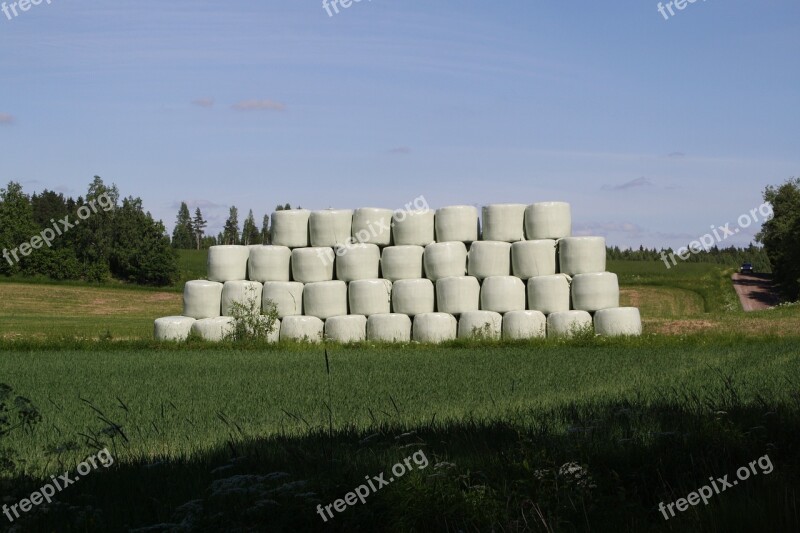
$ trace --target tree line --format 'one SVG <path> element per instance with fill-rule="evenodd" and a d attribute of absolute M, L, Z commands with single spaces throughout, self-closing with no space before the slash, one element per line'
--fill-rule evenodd
<path fill-rule="evenodd" d="M 239 226 L 239 212 L 236 206 L 230 207 L 229 214 L 222 231 L 215 236 L 206 235 L 205 230 L 207 223 L 199 207 L 195 209 L 194 217 L 190 215 L 190 211 L 186 202 L 181 202 L 172 236 L 172 246 L 176 249 L 201 249 L 216 245 L 270 245 L 270 218 L 268 214 L 263 215 L 261 227 L 257 226 L 252 209 L 248 213 L 240 231 Z M 274 211 L 288 210 L 292 209 L 291 204 L 287 203 L 282 205 L 277 205 Z"/>

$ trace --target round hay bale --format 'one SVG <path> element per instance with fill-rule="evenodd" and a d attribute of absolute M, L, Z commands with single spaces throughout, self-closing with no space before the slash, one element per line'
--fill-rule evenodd
<path fill-rule="evenodd" d="M 394 282 L 392 289 L 392 311 L 413 317 L 418 314 L 435 312 L 435 305 L 434 286 L 432 281 L 428 279 L 407 279 Z"/>
<path fill-rule="evenodd" d="M 379 272 L 381 253 L 377 245 L 373 244 L 352 244 L 345 247 L 341 247 L 336 250 L 336 259 L 335 263 L 336 271 L 336 278 L 342 281 L 349 282 L 362 279 L 374 279 L 379 277 Z"/>
<path fill-rule="evenodd" d="M 262 303 L 262 298 L 263 284 L 252 281 L 230 281 L 225 282 L 222 293 L 222 307 L 221 311 L 223 316 L 233 316 L 234 306 L 237 303 L 246 306 L 251 314 L 260 314 Z"/>
<path fill-rule="evenodd" d="M 434 231 L 434 212 L 429 209 L 424 210 L 396 210 L 393 215 L 392 221 L 393 227 L 392 226 L 393 244 L 400 246 L 404 245 L 425 246 L 435 242 Z"/>
<path fill-rule="evenodd" d="M 293 280 L 303 283 L 309 283 L 323 281 L 329 281 L 333 279 L 334 269 L 334 252 L 332 248 L 324 247 L 312 247 L 308 248 L 300 248 L 294 249 L 291 253 L 291 265 Z"/>
<path fill-rule="evenodd" d="M 449 242 L 439 242 L 431 244 L 425 247 L 423 257 L 424 268 L 426 277 L 431 280 L 435 281 L 441 278 L 456 276 L 462 276 L 466 274 L 467 266 L 467 250 L 465 244 L 459 241 L 451 241 Z"/>
<path fill-rule="evenodd" d="M 280 336 L 280 341 L 300 341 L 318 343 L 323 340 L 324 324 L 322 320 L 316 317 L 310 316 L 288 316 L 281 321 Z"/>
<path fill-rule="evenodd" d="M 248 264 L 248 280 L 262 282 L 273 281 L 290 281 L 291 259 L 292 252 L 289 248 L 284 246 L 264 245 L 258 245 L 250 248 Z"/>
<path fill-rule="evenodd" d="M 157 341 L 164 341 L 179 342 L 186 341 L 190 333 L 192 326 L 196 319 L 184 316 L 171 316 L 156 319 L 154 323 L 154 339 Z"/>
<path fill-rule="evenodd" d="M 525 280 L 533 277 L 551 275 L 556 274 L 556 241 L 551 239 L 543 239 L 541 240 L 535 240 L 521 241 L 513 243 L 511 247 L 511 262 L 513 275 Z"/>
<path fill-rule="evenodd" d="M 571 209 L 570 204 L 563 202 L 539 202 L 528 206 L 525 211 L 524 220 L 525 234 L 527 239 L 531 240 L 546 239 L 559 239 L 571 236 Z"/>
<path fill-rule="evenodd" d="M 413 340 L 422 343 L 432 343 L 434 344 L 456 339 L 457 335 L 457 321 L 455 317 L 446 313 L 423 313 L 415 316 L 414 318 L 412 331 L 413 335 Z"/>
<path fill-rule="evenodd" d="M 511 244 L 507 242 L 495 241 L 476 241 L 471 244 L 468 255 L 468 275 L 482 279 L 493 276 L 509 276 L 511 272 Z"/>
<path fill-rule="evenodd" d="M 211 318 L 196 320 L 191 326 L 191 333 L 198 336 L 203 340 L 213 342 L 220 342 L 224 340 L 227 335 L 233 332 L 235 325 L 235 318 L 224 316 L 222 317 Z"/>
<path fill-rule="evenodd" d="M 519 278 L 512 276 L 492 276 L 484 279 L 480 292 L 480 310 L 497 312 L 502 314 L 511 311 L 522 311 L 526 309 L 526 288 L 524 282 Z"/>
<path fill-rule="evenodd" d="M 210 281 L 222 282 L 243 280 L 247 279 L 247 264 L 250 251 L 248 247 L 235 245 L 220 245 L 218 246 L 212 246 L 208 249 L 207 264 L 207 274 Z"/>
<path fill-rule="evenodd" d="M 542 312 L 534 310 L 527 310 L 523 311 L 512 311 L 503 315 L 503 339 L 513 340 L 517 340 L 537 338 L 542 338 L 546 337 L 546 317 Z"/>
<path fill-rule="evenodd" d="M 331 317 L 326 320 L 324 328 L 325 339 L 334 342 L 345 343 L 360 342 L 366 340 L 366 333 L 367 317 L 363 315 L 352 314 L 347 315 Z"/>
<path fill-rule="evenodd" d="M 273 245 L 284 246 L 291 248 L 300 248 L 309 246 L 309 225 L 310 211 L 305 209 L 290 209 L 278 211 L 272 213 L 270 233 L 271 237 L 271 242 Z"/>
<path fill-rule="evenodd" d="M 619 307 L 600 310 L 594 314 L 594 322 L 595 330 L 598 335 L 611 336 L 640 336 L 642 333 L 642 324 L 639 309 L 632 307 Z"/>
<path fill-rule="evenodd" d="M 203 280 L 193 280 L 185 283 L 183 293 L 183 316 L 190 317 L 196 319 L 213 318 L 221 316 L 221 304 L 223 287 L 223 283 Z"/>
<path fill-rule="evenodd" d="M 573 277 L 571 285 L 572 308 L 576 310 L 582 310 L 591 312 L 603 309 L 619 307 L 620 294 L 617 275 L 609 272 L 599 272 L 601 273 L 578 274 Z"/>
<path fill-rule="evenodd" d="M 568 311 L 570 308 L 570 277 L 560 274 L 546 276 L 541 276 L 528 279 L 527 285 L 528 305 L 528 309 L 533 310 L 537 310 L 547 315 L 554 312 Z"/>
<path fill-rule="evenodd" d="M 391 313 L 391 300 L 392 284 L 389 280 L 383 279 L 365 279 L 350 282 L 348 287 L 350 312 L 354 314 L 369 316 L 374 314 Z"/>
<path fill-rule="evenodd" d="M 303 297 L 304 315 L 325 319 L 335 316 L 347 315 L 348 288 L 344 281 L 324 281 L 306 284 L 304 288 Z"/>
<path fill-rule="evenodd" d="M 353 211 L 346 209 L 326 209 L 328 210 L 314 211 L 310 214 L 309 221 L 310 241 L 311 247 L 333 247 L 345 245 L 351 237 L 352 231 L 352 225 Z"/>
<path fill-rule="evenodd" d="M 487 241 L 493 241 L 516 242 L 524 239 L 524 218 L 526 206 L 522 204 L 491 204 L 493 205 L 484 206 L 482 212 L 482 240 Z"/>
<path fill-rule="evenodd" d="M 592 317 L 588 312 L 580 310 L 564 311 L 551 313 L 547 318 L 547 333 L 548 337 L 557 337 L 570 338 L 583 333 L 583 332 L 592 328 Z"/>
<path fill-rule="evenodd" d="M 365 243 L 369 243 L 381 246 L 388 246 L 391 242 L 391 226 L 393 213 L 391 209 L 371 208 L 359 208 L 354 211 L 352 226 L 352 236 L 356 242 Z"/>
<path fill-rule="evenodd" d="M 480 285 L 477 278 L 469 276 L 458 276 L 454 277 L 443 278 L 436 281 L 436 289 L 437 311 L 457 315 L 466 312 L 479 310 L 480 294 Z"/>
<path fill-rule="evenodd" d="M 270 304 L 274 304 L 279 318 L 283 318 L 287 316 L 303 315 L 303 301 L 304 285 L 299 282 L 265 282 L 263 287 L 262 296 L 262 312 L 268 312 Z"/>
<path fill-rule="evenodd" d="M 393 314 L 379 314 L 371 315 L 367 320 L 366 332 L 368 341 L 387 342 L 410 342 L 412 325 L 411 319 L 406 314 L 391 313 Z"/>
<path fill-rule="evenodd" d="M 409 279 L 418 279 L 423 277 L 423 261 L 424 247 L 415 245 L 401 245 L 399 246 L 391 246 L 384 248 L 382 252 L 380 265 L 383 278 L 387 279 L 393 282 L 398 280 Z"/>
<path fill-rule="evenodd" d="M 470 339 L 475 338 L 500 340 L 502 332 L 502 316 L 498 313 L 490 311 L 479 311 L 463 312 L 458 321 L 458 339 Z"/>
<path fill-rule="evenodd" d="M 473 206 L 467 206 L 462 205 L 444 207 L 436 210 L 434 220 L 436 241 L 441 243 L 453 241 L 459 241 L 465 243 L 470 243 L 478 240 L 479 233 L 478 210 Z"/>
<path fill-rule="evenodd" d="M 558 241 L 558 251 L 560 272 L 572 276 L 578 274 L 601 272 L 606 271 L 606 246 L 604 237 L 566 237 Z"/>

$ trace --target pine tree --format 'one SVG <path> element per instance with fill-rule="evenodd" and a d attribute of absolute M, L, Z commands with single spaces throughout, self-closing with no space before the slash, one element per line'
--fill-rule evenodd
<path fill-rule="evenodd" d="M 172 247 L 178 249 L 190 249 L 194 247 L 194 232 L 191 215 L 186 202 L 181 202 L 172 236 Z"/>
<path fill-rule="evenodd" d="M 225 223 L 223 230 L 224 240 L 224 244 L 231 245 L 235 245 L 240 244 L 238 216 L 238 209 L 233 205 L 230 209 L 229 216 Z"/>
<path fill-rule="evenodd" d="M 207 225 L 207 221 L 203 217 L 201 211 L 199 207 L 197 207 L 195 213 L 194 219 L 192 220 L 192 224 L 196 246 L 198 250 L 201 248 L 201 244 L 203 240 L 204 235 L 204 231 Z"/>
<path fill-rule="evenodd" d="M 269 221 L 269 215 L 265 214 L 263 219 L 261 233 L 261 244 L 267 245 L 270 244 Z"/>
<path fill-rule="evenodd" d="M 252 210 L 250 210 L 243 225 L 241 244 L 246 245 L 259 244 L 260 233 L 256 224 Z"/>

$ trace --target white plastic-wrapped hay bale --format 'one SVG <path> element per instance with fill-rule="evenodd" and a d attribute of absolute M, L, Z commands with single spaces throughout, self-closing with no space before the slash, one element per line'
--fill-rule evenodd
<path fill-rule="evenodd" d="M 412 322 L 408 315 L 395 313 L 389 314 L 375 314 L 368 317 L 366 329 L 367 337 L 368 341 L 389 342 L 409 342 L 411 338 Z"/>
<path fill-rule="evenodd" d="M 361 279 L 373 279 L 378 278 L 379 272 L 381 253 L 377 245 L 373 244 L 355 244 L 345 247 L 341 247 L 336 250 L 336 259 L 335 263 L 336 273 L 336 278 L 342 281 L 349 282 Z"/>
<path fill-rule="evenodd" d="M 441 243 L 445 242 L 458 241 L 465 243 L 470 243 L 478 240 L 479 232 L 478 212 L 476 207 L 460 205 L 444 207 L 436 210 L 434 220 L 436 241 Z"/>
<path fill-rule="evenodd" d="M 263 286 L 262 297 L 262 312 L 268 312 L 270 303 L 274 303 L 279 318 L 303 314 L 303 301 L 304 285 L 299 282 L 265 282 Z"/>
<path fill-rule="evenodd" d="M 291 251 L 291 265 L 292 275 L 294 280 L 302 283 L 309 283 L 323 281 L 329 281 L 333 279 L 334 269 L 334 252 L 332 248 L 324 247 L 311 247 L 307 248 L 298 248 Z"/>
<path fill-rule="evenodd" d="M 531 205 L 526 208 L 524 217 L 525 231 L 526 238 L 530 240 L 547 239 L 559 239 L 570 236 L 572 227 L 571 218 L 571 211 L 570 204 L 563 202 L 539 202 Z"/>
<path fill-rule="evenodd" d="M 281 321 L 280 336 L 281 341 L 289 340 L 294 341 L 321 342 L 323 338 L 324 324 L 322 320 L 313 316 L 288 316 Z"/>
<path fill-rule="evenodd" d="M 220 282 L 243 280 L 247 279 L 247 264 L 250 250 L 247 246 L 229 245 L 219 245 L 217 246 L 212 246 L 208 249 L 207 264 L 207 273 L 209 280 Z"/>
<path fill-rule="evenodd" d="M 263 284 L 253 281 L 229 281 L 224 284 L 222 293 L 221 310 L 223 316 L 232 316 L 235 309 L 235 304 L 240 304 L 246 307 L 253 313 L 260 314 L 262 303 L 262 298 Z"/>
<path fill-rule="evenodd" d="M 588 312 L 580 310 L 564 311 L 551 313 L 547 318 L 547 333 L 548 337 L 572 337 L 592 328 L 592 317 Z"/>
<path fill-rule="evenodd" d="M 214 318 L 221 316 L 221 304 L 223 284 L 218 282 L 202 280 L 193 280 L 185 283 L 183 293 L 183 315 L 195 319 Z"/>
<path fill-rule="evenodd" d="M 604 237 L 588 237 L 568 237 L 558 240 L 558 246 L 559 264 L 560 272 L 571 276 L 586 273 L 602 272 L 606 270 L 606 246 Z"/>
<path fill-rule="evenodd" d="M 522 311 L 512 311 L 503 315 L 503 339 L 513 340 L 517 340 L 537 338 L 544 338 L 546 335 L 546 317 L 542 312 L 534 310 L 526 310 Z"/>
<path fill-rule="evenodd" d="M 419 314 L 414 317 L 412 332 L 413 336 L 413 340 L 422 343 L 439 343 L 456 339 L 457 335 L 457 320 L 452 314 L 438 313 L 427 313 Z"/>
<path fill-rule="evenodd" d="M 268 332 L 266 338 L 267 342 L 274 343 L 278 342 L 280 337 L 281 324 L 281 320 L 275 320 L 273 324 L 272 330 Z M 260 320 L 266 321 L 268 317 L 262 316 Z"/>
<path fill-rule="evenodd" d="M 257 245 L 250 249 L 248 264 L 248 280 L 262 282 L 272 281 L 290 281 L 291 252 L 290 248 L 284 246 L 266 245 Z"/>
<path fill-rule="evenodd" d="M 389 280 L 383 279 L 365 279 L 350 282 L 348 286 L 350 312 L 354 314 L 369 316 L 374 314 L 391 313 L 391 300 L 392 284 Z"/>
<path fill-rule="evenodd" d="M 314 211 L 310 214 L 309 221 L 309 225 L 310 243 L 312 247 L 333 247 L 346 244 L 352 235 L 352 227 L 353 211 L 346 209 L 328 209 L 326 210 Z"/>
<path fill-rule="evenodd" d="M 533 240 L 521 241 L 513 243 L 511 247 L 511 262 L 513 275 L 525 280 L 532 277 L 541 276 L 552 275 L 556 273 L 556 241 L 551 239 L 543 239 L 539 240 Z"/>
<path fill-rule="evenodd" d="M 522 204 L 491 204 L 493 205 L 484 206 L 482 212 L 482 240 L 489 241 L 495 241 L 516 242 L 524 239 L 524 218 L 526 206 Z"/>
<path fill-rule="evenodd" d="M 196 319 L 184 316 L 170 316 L 156 319 L 154 323 L 154 338 L 158 341 L 171 341 L 178 342 L 187 340 L 192 327 Z"/>
<path fill-rule="evenodd" d="M 307 247 L 309 244 L 309 225 L 310 211 L 305 209 L 290 209 L 273 212 L 270 231 L 271 233 L 271 242 L 273 245 L 284 246 L 291 248 L 296 248 Z"/>
<path fill-rule="evenodd" d="M 603 309 L 619 307 L 620 294 L 617 275 L 609 272 L 578 274 L 573 277 L 571 285 L 572 308 L 576 310 L 583 310 L 591 312 Z"/>
<path fill-rule="evenodd" d="M 495 241 L 476 241 L 471 244 L 468 255 L 468 275 L 483 279 L 492 276 L 508 276 L 511 272 L 511 244 L 507 242 Z"/>
<path fill-rule="evenodd" d="M 392 311 L 395 313 L 401 313 L 412 317 L 418 314 L 435 312 L 435 305 L 434 286 L 432 281 L 428 279 L 407 279 L 394 282 L 392 289 Z"/>
<path fill-rule="evenodd" d="M 222 317 L 211 318 L 196 320 L 191 326 L 191 332 L 206 341 L 217 342 L 223 341 L 227 335 L 233 332 L 235 325 L 235 318 L 224 316 Z"/>
<path fill-rule="evenodd" d="M 463 339 L 475 338 L 494 339 L 500 340 L 502 332 L 502 316 L 498 313 L 490 311 L 469 311 L 461 314 L 458 320 L 458 338 Z"/>
<path fill-rule="evenodd" d="M 466 312 L 479 310 L 480 296 L 480 285 L 477 278 L 469 276 L 458 276 L 454 277 L 443 278 L 436 281 L 436 289 L 437 311 L 456 315 Z"/>
<path fill-rule="evenodd" d="M 325 339 L 336 342 L 343 343 L 359 342 L 366 340 L 366 333 L 367 317 L 363 315 L 352 314 L 350 315 L 336 316 L 328 318 L 325 322 L 324 331 Z"/>
<path fill-rule="evenodd" d="M 484 280 L 480 290 L 480 309 L 500 313 L 505 313 L 511 311 L 523 311 L 526 307 L 526 290 L 524 282 L 519 278 L 512 276 L 491 276 Z"/>
<path fill-rule="evenodd" d="M 417 279 L 422 278 L 423 272 L 423 257 L 425 249 L 421 246 L 413 245 L 401 245 L 399 246 L 390 246 L 383 249 L 381 257 L 381 270 L 383 278 L 387 279 L 393 282 L 398 280 L 409 279 Z"/>
<path fill-rule="evenodd" d="M 391 226 L 393 213 L 391 209 L 371 208 L 359 208 L 354 211 L 352 222 L 352 237 L 358 242 L 365 243 L 369 243 L 381 246 L 385 246 L 391 244 Z"/>
<path fill-rule="evenodd" d="M 448 242 L 439 242 L 431 244 L 425 247 L 423 257 L 425 275 L 428 279 L 435 281 L 441 278 L 466 275 L 467 266 L 467 249 L 464 243 L 460 241 L 452 241 Z"/>
<path fill-rule="evenodd" d="M 594 315 L 594 322 L 595 330 L 598 335 L 611 336 L 638 336 L 642 334 L 642 324 L 639 309 L 634 307 L 616 307 L 597 311 Z"/>
<path fill-rule="evenodd" d="M 434 225 L 434 212 L 429 209 L 424 210 L 398 210 L 394 212 L 392 233 L 393 237 L 393 243 L 398 246 L 403 245 L 426 246 L 431 243 L 435 242 Z"/>
<path fill-rule="evenodd" d="M 533 310 L 537 310 L 547 315 L 554 312 L 568 311 L 570 308 L 570 279 L 567 275 L 557 274 L 555 275 L 543 276 L 530 278 L 527 283 L 528 309 Z"/>
<path fill-rule="evenodd" d="M 313 316 L 324 320 L 330 317 L 343 315 L 347 315 L 348 290 L 345 281 L 324 281 L 306 284 L 304 288 L 303 297 L 304 314 L 308 316 Z"/>

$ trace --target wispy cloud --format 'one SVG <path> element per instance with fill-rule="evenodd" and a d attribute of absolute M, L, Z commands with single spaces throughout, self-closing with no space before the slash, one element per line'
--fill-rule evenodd
<path fill-rule="evenodd" d="M 401 147 L 396 147 L 391 149 L 388 151 L 390 154 L 401 155 L 406 155 L 411 153 L 411 148 L 406 146 L 399 146 Z"/>
<path fill-rule="evenodd" d="M 633 180 L 617 185 L 605 185 L 601 188 L 604 190 L 617 191 L 621 191 L 635 188 L 648 187 L 652 186 L 653 184 L 650 180 L 644 177 L 640 177 Z"/>
<path fill-rule="evenodd" d="M 193 100 L 192 103 L 193 104 L 197 106 L 205 108 L 209 108 L 213 107 L 215 102 L 213 98 L 198 98 L 200 99 Z"/>
<path fill-rule="evenodd" d="M 0 124 L 13 124 L 15 121 L 15 117 L 9 114 L 5 113 L 0 113 Z"/>
<path fill-rule="evenodd" d="M 644 229 L 635 223 L 629 222 L 605 222 L 603 223 L 592 223 L 578 224 L 573 227 L 573 232 L 576 236 L 599 235 L 607 235 L 610 233 L 621 233 L 631 235 L 643 235 Z"/>
<path fill-rule="evenodd" d="M 682 152 L 673 152 L 669 154 L 666 156 L 669 158 L 681 158 L 686 157 L 686 154 Z"/>
<path fill-rule="evenodd" d="M 233 109 L 241 111 L 255 111 L 259 110 L 278 111 L 283 111 L 287 108 L 284 103 L 278 102 L 271 100 L 256 100 L 247 100 L 236 103 L 232 107 Z"/>

